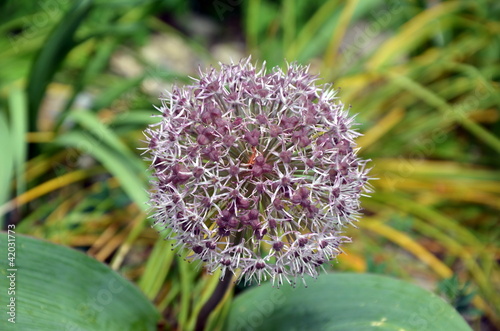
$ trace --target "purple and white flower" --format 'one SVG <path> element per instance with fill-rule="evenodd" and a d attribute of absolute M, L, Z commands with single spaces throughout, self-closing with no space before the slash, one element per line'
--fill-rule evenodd
<path fill-rule="evenodd" d="M 316 85 L 317 77 L 308 73 L 308 67 L 290 63 L 285 71 L 277 67 L 270 72 L 254 67 L 248 58 L 237 64 L 221 65 L 221 69 L 202 72 L 192 85 L 176 87 L 163 98 L 158 122 L 145 130 L 148 146 L 146 150 L 154 178 L 150 195 L 150 203 L 156 225 L 169 230 L 167 237 L 176 240 L 177 245 L 192 252 L 190 257 L 204 262 L 209 273 L 220 269 L 232 272 L 241 279 L 261 281 L 269 278 L 279 286 L 286 281 L 291 283 L 305 275 L 316 277 L 322 265 L 336 257 L 341 251 L 340 245 L 350 239 L 342 235 L 342 229 L 360 218 L 360 195 L 371 192 L 366 161 L 358 158 L 354 139 L 361 134 L 352 129 L 354 118 L 349 116 L 330 85 Z"/>

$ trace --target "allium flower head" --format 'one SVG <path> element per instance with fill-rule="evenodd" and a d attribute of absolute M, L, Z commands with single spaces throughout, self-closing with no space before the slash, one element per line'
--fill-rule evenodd
<path fill-rule="evenodd" d="M 369 190 L 366 162 L 357 158 L 354 139 L 360 134 L 352 129 L 353 121 L 330 85 L 316 85 L 317 77 L 308 73 L 308 68 L 291 63 L 285 71 L 275 67 L 269 74 L 263 69 L 257 70 L 247 58 L 238 64 L 221 65 L 221 69 L 202 72 L 191 86 L 177 87 L 162 98 L 161 120 L 144 131 L 149 145 L 146 149 L 154 177 L 150 194 L 150 202 L 156 224 L 169 230 L 168 238 L 177 240 L 177 245 L 191 250 L 191 258 L 203 261 L 210 272 L 220 269 L 232 272 L 247 281 L 253 279 L 259 282 L 268 278 L 279 285 L 286 281 L 291 282 L 305 275 L 316 277 L 320 266 L 334 258 L 341 252 L 340 245 L 349 239 L 341 235 L 341 229 L 359 218 L 359 197 Z"/>

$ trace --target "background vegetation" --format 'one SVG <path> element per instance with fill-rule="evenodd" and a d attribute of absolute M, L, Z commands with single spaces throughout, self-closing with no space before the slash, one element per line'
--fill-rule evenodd
<path fill-rule="evenodd" d="M 268 66 L 284 65 L 284 60 L 311 63 L 311 70 L 341 89 L 339 98 L 351 105 L 364 136 L 358 140 L 362 157 L 372 159 L 375 193 L 363 201 L 365 215 L 357 228 L 347 231 L 353 240 L 331 270 L 379 273 L 405 279 L 441 294 L 468 320 L 474 330 L 500 329 L 499 221 L 500 217 L 500 3 L 492 0 L 474 1 L 295 1 L 291 0 L 207 1 L 90 1 L 41 0 L 1 2 L 0 17 L 0 214 L 4 228 L 15 223 L 17 232 L 80 249 L 136 283 L 162 314 L 164 328 L 186 330 L 194 325 L 197 312 L 216 285 L 217 278 L 205 274 L 197 265 L 185 263 L 149 224 L 147 216 L 148 165 L 141 160 L 142 130 L 155 120 L 151 118 L 160 92 L 175 83 L 184 84 L 201 67 L 251 54 L 255 61 L 266 60 Z M 229 293 L 210 320 L 213 327 L 221 326 L 233 295 Z"/>

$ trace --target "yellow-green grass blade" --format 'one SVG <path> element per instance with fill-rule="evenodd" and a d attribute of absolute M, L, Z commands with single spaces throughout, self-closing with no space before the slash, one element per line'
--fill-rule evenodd
<path fill-rule="evenodd" d="M 283 14 L 282 16 L 283 36 L 283 49 L 287 49 L 290 45 L 292 41 L 295 37 L 296 31 L 296 12 L 299 7 L 297 2 L 293 0 L 282 0 L 281 10 Z"/>
<path fill-rule="evenodd" d="M 297 59 L 299 55 L 308 44 L 311 40 L 311 36 L 315 36 L 322 27 L 329 19 L 336 10 L 340 4 L 338 1 L 331 0 L 324 3 L 315 13 L 311 18 L 304 26 L 300 31 L 294 41 L 286 51 L 286 58 L 290 60 Z"/>
<path fill-rule="evenodd" d="M 179 274 L 179 279 L 181 288 L 180 297 L 180 305 L 178 313 L 178 321 L 181 329 L 185 329 L 187 326 L 188 318 L 191 312 L 192 293 L 193 281 L 193 274 L 191 270 L 190 266 L 186 260 L 179 256 L 178 256 L 176 261 Z"/>
<path fill-rule="evenodd" d="M 58 137 L 56 142 L 66 147 L 72 147 L 78 149 L 84 153 L 88 153 L 100 161 L 109 172 L 111 174 L 117 178 L 126 194 L 143 210 L 147 210 L 148 195 L 146 192 L 146 181 L 140 179 L 144 177 L 144 173 L 137 171 L 132 162 L 106 146 L 91 136 L 80 131 L 76 131 L 66 133 Z"/>
<path fill-rule="evenodd" d="M 255 49 L 258 45 L 259 23 L 261 0 L 248 1 L 246 10 L 247 12 L 245 26 L 248 47 L 251 51 Z"/>
<path fill-rule="evenodd" d="M 428 38 L 435 33 L 436 25 L 443 24 L 444 19 L 460 9 L 464 6 L 463 2 L 445 2 L 431 8 L 420 13 L 411 20 L 401 27 L 401 31 L 388 40 L 378 48 L 378 50 L 367 63 L 368 69 L 377 69 L 384 65 L 389 61 L 406 51 L 407 52 L 411 50 Z"/>
<path fill-rule="evenodd" d="M 118 129 L 123 126 L 129 126 L 138 129 L 144 130 L 148 125 L 158 123 L 160 120 L 152 115 L 160 115 L 160 112 L 152 108 L 153 109 L 147 110 L 132 110 L 124 113 L 114 118 L 111 124 Z"/>
<path fill-rule="evenodd" d="M 345 36 L 347 29 L 350 24 L 353 17 L 354 12 L 360 1 L 358 0 L 349 0 L 344 7 L 340 16 L 339 21 L 334 32 L 331 37 L 327 48 L 323 57 L 323 76 L 330 77 L 331 73 L 335 71 L 334 66 L 338 63 L 337 58 L 339 54 L 340 47 L 341 43 Z"/>
<path fill-rule="evenodd" d="M 99 110 L 108 107 L 123 94 L 128 91 L 132 89 L 137 88 L 141 83 L 144 77 L 140 76 L 129 79 L 121 80 L 113 82 L 112 86 L 105 90 L 97 97 L 92 106 L 92 109 Z"/>
<path fill-rule="evenodd" d="M 419 97 L 427 103 L 435 107 L 444 114 L 443 115 L 456 121 L 465 127 L 469 131 L 491 147 L 498 153 L 500 153 L 500 138 L 485 129 L 480 125 L 465 117 L 463 113 L 454 111 L 454 109 L 440 96 L 421 85 L 410 78 L 396 73 L 397 72 L 389 72 L 388 76 L 401 84 L 405 89 Z"/>
<path fill-rule="evenodd" d="M 13 147 L 16 184 L 16 195 L 22 194 L 25 190 L 26 185 L 24 175 L 25 167 L 25 163 L 27 152 L 26 136 L 28 120 L 27 115 L 27 106 L 25 96 L 22 90 L 14 87 L 11 91 L 9 97 L 9 107 L 11 134 L 11 139 L 9 144 Z"/>
<path fill-rule="evenodd" d="M 105 145 L 128 160 L 129 165 L 134 167 L 137 171 L 141 171 L 144 176 L 146 172 L 146 167 L 144 163 L 140 161 L 136 155 L 125 145 L 111 128 L 100 121 L 95 114 L 89 111 L 81 110 L 73 111 L 69 114 L 69 118 L 75 121 L 82 126 L 85 130 L 93 135 L 97 140 Z"/>

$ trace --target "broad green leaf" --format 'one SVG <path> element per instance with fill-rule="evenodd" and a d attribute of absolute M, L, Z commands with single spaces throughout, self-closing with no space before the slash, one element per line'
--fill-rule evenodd
<path fill-rule="evenodd" d="M 4 312 L 11 299 L 15 297 L 15 324 L 10 323 L 7 318 L 14 318 L 14 315 L 5 314 L 0 321 L 1 330 L 112 330 L 155 330 L 159 315 L 156 309 L 136 287 L 107 266 L 78 251 L 48 242 L 16 234 L 15 241 L 15 259 L 13 267 L 9 266 L 10 260 L 6 262 L 7 254 L 7 233 L 1 232 L 0 239 L 2 249 L 1 256 L 0 287 L 6 291 L 0 299 Z M 8 294 L 6 290 L 10 286 L 15 293 Z"/>
<path fill-rule="evenodd" d="M 439 330 L 470 331 L 471 329 L 458 313 L 441 298 L 415 285 L 381 275 L 342 273 L 321 275 L 317 281 L 308 281 L 309 288 L 300 287 L 294 288 L 286 286 L 280 289 L 273 288 L 270 283 L 251 289 L 239 296 L 233 301 L 225 329 L 230 330 L 288 330 L 325 330 L 346 331 L 377 330 L 434 331 Z"/>

